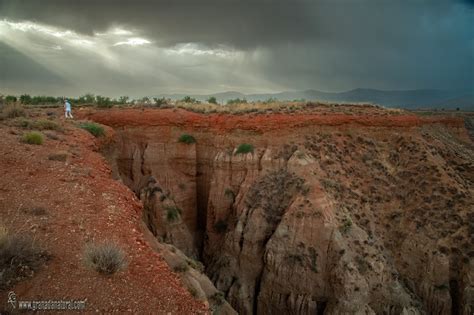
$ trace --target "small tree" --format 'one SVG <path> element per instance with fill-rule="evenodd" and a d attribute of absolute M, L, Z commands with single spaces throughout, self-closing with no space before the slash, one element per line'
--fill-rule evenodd
<path fill-rule="evenodd" d="M 118 102 L 120 104 L 126 104 L 128 102 L 129 98 L 128 96 L 120 96 Z"/>
<path fill-rule="evenodd" d="M 229 99 L 227 102 L 228 105 L 237 104 L 242 104 L 247 103 L 247 100 L 245 99 L 235 98 L 237 99 Z"/>
<path fill-rule="evenodd" d="M 27 94 L 24 94 L 20 96 L 20 102 L 23 104 L 31 104 L 32 100 L 31 96 Z"/>
<path fill-rule="evenodd" d="M 277 99 L 275 98 L 269 97 L 271 98 L 266 99 L 268 100 L 263 101 L 264 104 L 269 104 L 277 102 Z"/>
<path fill-rule="evenodd" d="M 213 104 L 217 104 L 217 100 L 216 97 L 212 96 L 213 97 L 209 97 L 207 100 L 208 103 Z"/>
<path fill-rule="evenodd" d="M 105 97 L 98 95 L 96 97 L 96 102 L 98 107 L 106 108 L 110 108 L 112 105 L 111 101 L 109 97 Z"/>
<path fill-rule="evenodd" d="M 149 104 L 150 102 L 150 98 L 145 96 L 146 97 L 142 97 L 139 101 L 140 103 L 145 104 Z"/>
<path fill-rule="evenodd" d="M 79 97 L 78 102 L 78 103 L 83 104 L 93 104 L 95 101 L 95 96 L 93 94 L 89 93 L 83 96 Z"/>
<path fill-rule="evenodd" d="M 167 102 L 167 100 L 163 97 L 161 98 L 153 98 L 154 101 L 156 106 L 159 107 L 166 104 Z"/>
<path fill-rule="evenodd" d="M 199 103 L 199 101 L 194 98 L 193 98 L 189 96 L 185 96 L 181 101 L 187 103 Z"/>
<path fill-rule="evenodd" d="M 5 102 L 8 103 L 13 103 L 17 101 L 17 97 L 12 95 L 7 95 L 5 98 Z"/>

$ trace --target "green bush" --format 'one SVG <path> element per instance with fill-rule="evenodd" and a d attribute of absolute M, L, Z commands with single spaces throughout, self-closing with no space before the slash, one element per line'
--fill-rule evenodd
<path fill-rule="evenodd" d="M 237 104 L 246 104 L 247 102 L 247 100 L 245 99 L 235 98 L 237 99 L 229 99 L 227 102 L 228 105 Z"/>
<path fill-rule="evenodd" d="M 86 130 L 90 133 L 96 137 L 99 137 L 104 135 L 105 133 L 105 131 L 103 127 L 97 124 L 88 122 L 86 123 L 81 123 L 79 127 Z"/>
<path fill-rule="evenodd" d="M 104 96 L 97 95 L 96 97 L 96 101 L 97 107 L 102 108 L 111 108 L 113 104 L 112 103 L 111 99 L 108 97 L 102 97 Z"/>
<path fill-rule="evenodd" d="M 253 145 L 251 144 L 244 143 L 240 145 L 239 144 L 238 150 L 237 148 L 236 154 L 240 154 L 253 153 L 254 149 Z"/>
<path fill-rule="evenodd" d="M 86 265 L 91 268 L 102 274 L 112 274 L 126 267 L 126 262 L 125 255 L 122 249 L 116 245 L 112 243 L 104 243 L 102 244 L 92 244 L 87 246 L 84 252 L 84 260 Z"/>
<path fill-rule="evenodd" d="M 181 209 L 175 206 L 165 206 L 166 213 L 166 217 L 168 222 L 172 222 L 177 221 L 182 212 Z"/>
<path fill-rule="evenodd" d="M 43 142 L 43 137 L 41 133 L 37 132 L 29 132 L 25 134 L 24 134 L 22 139 L 23 141 L 24 142 L 30 144 L 41 145 Z"/>
<path fill-rule="evenodd" d="M 207 100 L 208 103 L 213 104 L 217 104 L 217 100 L 215 96 L 214 98 L 213 95 L 211 98 L 210 96 Z"/>
<path fill-rule="evenodd" d="M 156 107 L 159 107 L 167 104 L 167 100 L 163 97 L 161 98 L 153 98 Z"/>
<path fill-rule="evenodd" d="M 24 94 L 20 96 L 20 102 L 23 104 L 31 104 L 32 100 L 31 96 L 27 94 Z"/>
<path fill-rule="evenodd" d="M 341 232 L 341 233 L 345 234 L 349 232 L 352 226 L 352 222 L 350 218 L 346 218 L 343 222 L 339 227 L 339 229 Z"/>
<path fill-rule="evenodd" d="M 183 134 L 179 137 L 178 141 L 182 143 L 189 144 L 195 143 L 196 141 L 196 139 L 191 135 L 187 134 Z"/>
<path fill-rule="evenodd" d="M 8 103 L 13 103 L 17 101 L 17 97 L 12 95 L 7 95 L 5 98 L 5 102 Z"/>
<path fill-rule="evenodd" d="M 198 100 L 189 96 L 185 96 L 181 101 L 185 103 L 191 103 L 195 104 L 200 103 Z"/>

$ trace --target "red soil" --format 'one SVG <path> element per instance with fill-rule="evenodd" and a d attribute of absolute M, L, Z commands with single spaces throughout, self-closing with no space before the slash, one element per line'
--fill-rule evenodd
<path fill-rule="evenodd" d="M 58 133 L 59 140 L 46 139 L 44 145 L 28 145 L 20 141 L 21 130 L 0 124 L 0 206 L 1 222 L 12 232 L 31 234 L 53 257 L 31 278 L 20 281 L 11 290 L 17 294 L 18 300 L 38 300 L 87 299 L 85 313 L 106 312 L 153 314 L 200 314 L 207 312 L 204 304 L 195 300 L 164 261 L 158 253 L 154 252 L 146 242 L 140 229 L 141 205 L 132 192 L 123 185 L 111 178 L 110 170 L 102 156 L 95 151 L 98 145 L 97 140 L 85 131 L 66 123 L 66 133 Z M 98 242 L 111 239 L 126 251 L 129 267 L 111 276 L 103 276 L 85 267 L 83 260 L 83 249 L 88 241 Z M 59 151 L 65 151 L 70 155 L 67 162 L 49 160 L 48 155 Z M 36 216 L 23 211 L 35 207 L 46 208 L 46 216 Z M 0 313 L 7 309 L 7 292 L 0 292 Z M 109 136 L 113 130 L 108 130 Z"/>
<path fill-rule="evenodd" d="M 263 132 L 285 128 L 289 129 L 313 125 L 341 126 L 351 124 L 370 127 L 413 127 L 425 124 L 434 124 L 438 123 L 454 127 L 463 127 L 463 119 L 451 117 L 421 117 L 409 114 L 397 115 L 382 114 L 366 110 L 366 114 L 356 115 L 328 112 L 319 113 L 299 112 L 288 114 L 281 113 L 232 115 L 228 114 L 210 114 L 204 115 L 180 109 L 142 109 L 117 109 L 112 110 L 83 113 L 80 116 L 111 126 L 178 126 L 190 129 L 201 129 L 224 133 L 235 129 Z"/>

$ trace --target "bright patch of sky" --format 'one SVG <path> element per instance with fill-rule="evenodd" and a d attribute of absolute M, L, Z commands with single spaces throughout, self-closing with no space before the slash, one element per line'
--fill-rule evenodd
<path fill-rule="evenodd" d="M 70 87 L 61 90 L 76 95 L 88 92 L 99 93 L 113 96 L 123 92 L 129 95 L 150 95 L 154 93 L 167 93 L 187 91 L 192 92 L 215 92 L 221 90 L 223 85 L 246 92 L 256 92 L 254 87 L 261 87 L 263 82 L 267 91 L 272 85 L 250 71 L 252 60 L 255 61 L 255 52 L 249 53 L 218 45 L 212 48 L 198 43 L 182 43 L 169 47 L 160 47 L 157 41 L 152 41 L 135 30 L 115 26 L 104 32 L 95 32 L 90 35 L 29 21 L 13 21 L 0 19 L 0 42 L 16 50 L 57 76 L 62 77 Z M 26 81 L 20 92 L 43 94 L 56 94 L 54 90 L 35 91 Z M 235 72 L 234 68 L 240 68 L 241 72 Z M 36 86 L 38 82 L 33 82 L 31 86 Z M 196 90 L 197 84 L 202 85 Z M 275 91 L 281 87 L 275 87 Z"/>

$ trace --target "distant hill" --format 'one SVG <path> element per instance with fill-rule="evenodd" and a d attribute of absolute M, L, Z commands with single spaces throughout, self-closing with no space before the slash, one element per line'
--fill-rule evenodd
<path fill-rule="evenodd" d="M 288 91 L 277 93 L 248 94 L 232 91 L 203 95 L 188 95 L 194 98 L 203 101 L 212 96 L 216 97 L 219 103 L 225 103 L 230 99 L 240 98 L 250 101 L 263 101 L 272 98 L 283 101 L 296 100 L 320 101 L 331 102 L 372 103 L 390 107 L 413 109 L 454 109 L 459 108 L 465 110 L 474 110 L 474 95 L 473 91 L 433 90 L 428 89 L 391 91 L 371 89 L 365 89 L 359 88 L 344 92 L 324 92 L 316 90 L 292 91 Z M 170 98 L 174 100 L 181 99 L 189 94 L 164 94 L 154 96 Z"/>

